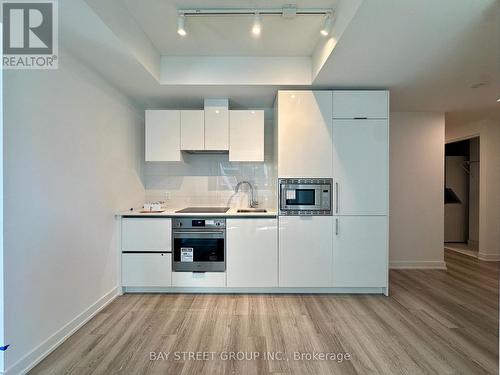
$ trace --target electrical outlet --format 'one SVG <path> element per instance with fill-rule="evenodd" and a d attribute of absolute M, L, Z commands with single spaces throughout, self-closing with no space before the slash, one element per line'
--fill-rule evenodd
<path fill-rule="evenodd" d="M 171 193 L 170 191 L 166 191 L 165 194 L 165 199 L 166 201 L 170 201 L 171 199 Z"/>

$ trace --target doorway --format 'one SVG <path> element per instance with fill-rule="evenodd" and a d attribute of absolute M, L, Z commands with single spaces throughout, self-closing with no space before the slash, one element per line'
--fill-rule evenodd
<path fill-rule="evenodd" d="M 450 250 L 477 257 L 479 245 L 479 184 L 480 162 L 480 137 L 471 138 L 445 144 L 445 184 L 444 207 L 444 234 L 445 248 Z"/>

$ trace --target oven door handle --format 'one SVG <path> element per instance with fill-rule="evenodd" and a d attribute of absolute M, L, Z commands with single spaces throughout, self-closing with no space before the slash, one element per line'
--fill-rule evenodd
<path fill-rule="evenodd" d="M 216 234 L 222 234 L 225 232 L 221 230 L 222 231 L 173 231 L 174 235 L 179 234 L 203 234 L 207 235 Z"/>

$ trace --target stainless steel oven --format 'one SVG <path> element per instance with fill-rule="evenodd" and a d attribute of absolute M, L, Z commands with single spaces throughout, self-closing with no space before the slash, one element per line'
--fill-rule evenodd
<path fill-rule="evenodd" d="M 226 220 L 221 218 L 174 218 L 172 227 L 173 255 L 173 271 L 198 272 L 224 272 L 226 268 L 226 246 L 225 242 L 226 228 Z"/>
<path fill-rule="evenodd" d="M 279 215 L 332 215 L 332 178 L 287 178 L 285 179 L 279 179 L 279 190 L 280 194 Z"/>

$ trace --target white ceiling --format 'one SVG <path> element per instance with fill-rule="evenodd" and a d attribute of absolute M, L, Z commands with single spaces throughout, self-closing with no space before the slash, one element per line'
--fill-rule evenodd
<path fill-rule="evenodd" d="M 311 86 L 257 85 L 160 85 L 157 78 L 139 60 L 140 52 L 124 43 L 122 37 L 125 32 L 137 37 L 140 30 L 146 34 L 159 55 L 168 51 L 188 55 L 199 55 L 201 50 L 197 47 L 182 45 L 175 31 L 163 32 L 167 26 L 160 8 L 165 7 L 175 10 L 180 3 L 185 7 L 199 4 L 159 0 L 121 0 L 120 5 L 126 4 L 126 12 L 134 17 L 137 27 L 117 32 L 113 25 L 87 5 L 90 1 L 60 2 L 61 40 L 66 49 L 97 71 L 112 84 L 145 107 L 201 107 L 204 97 L 228 96 L 232 104 L 239 107 L 266 107 L 272 105 L 276 90 L 280 88 L 385 88 L 391 89 L 391 109 L 409 111 L 448 111 L 497 106 L 496 100 L 500 95 L 500 23 L 499 0 L 458 1 L 454 0 L 364 0 Z M 240 38 L 241 25 L 222 32 L 226 35 L 218 39 L 215 32 L 205 38 L 207 46 L 204 51 L 220 48 L 218 53 L 241 54 L 240 43 L 226 43 L 224 38 Z M 282 6 L 282 2 L 237 1 L 238 6 L 245 7 L 273 5 Z M 203 1 L 203 7 L 235 6 L 236 2 Z M 328 2 L 303 1 L 299 4 L 322 7 Z M 336 9 L 342 13 L 342 4 L 356 0 L 337 0 Z M 100 0 L 112 9 L 119 0 Z M 268 48 L 280 49 L 284 44 L 278 41 Z M 475 90 L 470 87 L 480 82 L 485 83 Z M 302 30 L 288 31 L 297 37 Z M 151 7 L 154 11 L 139 9 Z M 261 39 L 267 38 L 264 30 Z"/>
<path fill-rule="evenodd" d="M 272 15 L 261 15 L 262 33 L 260 37 L 253 37 L 250 32 L 253 20 L 252 16 L 220 16 L 216 17 L 208 16 L 186 17 L 185 22 L 188 34 L 184 37 L 179 36 L 176 31 L 177 25 L 177 10 L 181 8 L 233 8 L 237 7 L 246 8 L 254 7 L 259 8 L 280 8 L 287 2 L 282 0 L 254 1 L 196 1 L 187 3 L 180 1 L 154 0 L 141 1 L 137 0 L 123 0 L 127 9 L 156 48 L 161 55 L 176 56 L 287 56 L 310 56 L 316 44 L 321 37 L 319 32 L 322 27 L 324 19 L 322 15 L 298 16 L 292 19 L 285 19 L 280 16 Z M 331 8 L 336 4 L 336 0 L 300 0 L 293 3 L 299 7 L 316 8 Z"/>
<path fill-rule="evenodd" d="M 391 89 L 391 105 L 401 110 L 454 110 L 483 107 L 494 105 L 494 99 L 500 96 L 500 2 L 496 0 L 479 0 L 475 1 L 461 0 L 384 1 L 366 0 L 336 46 L 333 53 L 316 78 L 314 85 L 345 87 L 387 87 Z M 485 85 L 475 89 L 470 87 L 481 82 Z"/>

